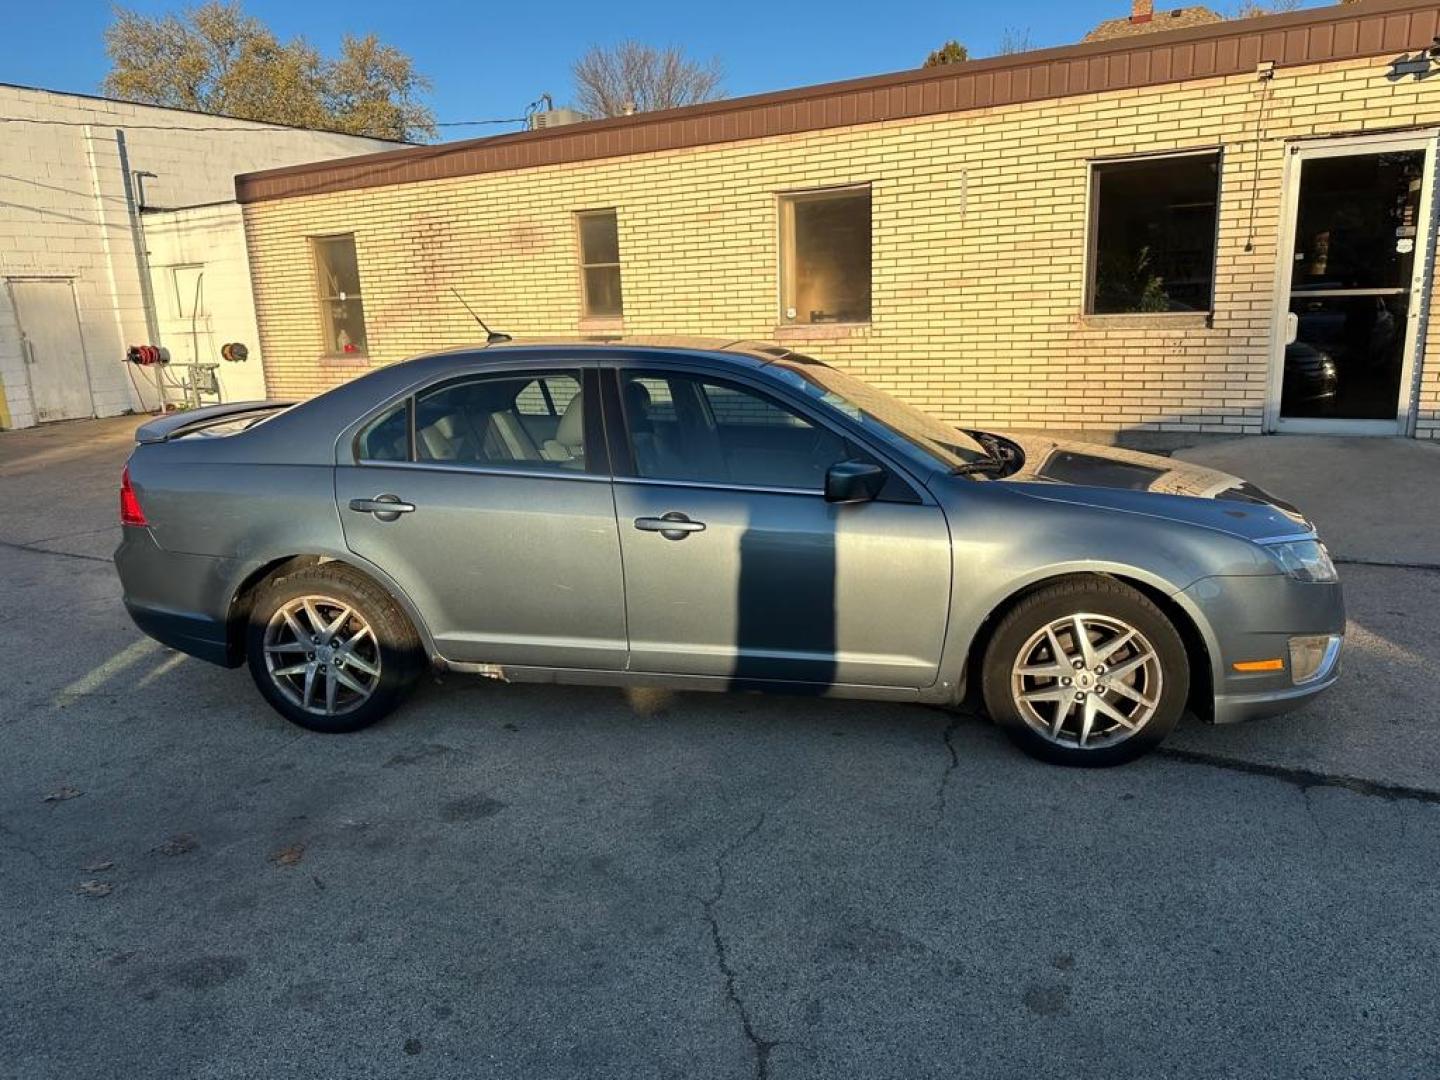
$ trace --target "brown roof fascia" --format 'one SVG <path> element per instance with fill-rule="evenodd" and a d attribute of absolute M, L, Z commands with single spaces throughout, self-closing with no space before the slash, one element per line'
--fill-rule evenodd
<path fill-rule="evenodd" d="M 245 203 L 600 159 L 1124 89 L 1249 72 L 1264 60 L 1287 67 L 1403 52 L 1431 45 L 1440 28 L 1440 5 L 1434 0 L 1361 0 L 1355 3 L 1152 33 L 1143 37 L 1093 42 L 787 90 L 553 128 L 390 151 L 237 175 L 237 200 Z"/>

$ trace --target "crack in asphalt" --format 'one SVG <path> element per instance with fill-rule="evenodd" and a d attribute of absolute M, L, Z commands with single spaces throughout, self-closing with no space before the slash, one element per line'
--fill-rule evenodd
<path fill-rule="evenodd" d="M 60 551 L 32 546 L 31 544 L 0 540 L 0 548 L 30 553 L 34 553 L 101 563 L 110 563 L 112 559 L 105 557 Z"/>
<path fill-rule="evenodd" d="M 1390 801 L 1409 801 L 1435 805 L 1440 804 L 1440 792 L 1411 786 L 1390 784 L 1342 774 L 1332 774 L 1304 768 L 1275 765 L 1233 758 L 1208 752 L 1162 746 L 1155 751 L 1156 756 L 1187 763 L 1207 766 L 1245 774 L 1262 776 L 1292 784 L 1305 793 L 1315 787 L 1332 787 L 1344 789 L 1363 796 L 1380 798 Z"/>
<path fill-rule="evenodd" d="M 14 849 L 27 855 L 38 865 L 43 869 L 48 871 L 53 869 L 41 855 L 31 848 L 23 836 L 7 825 L 4 821 L 0 821 L 0 834 L 10 838 Z"/>
<path fill-rule="evenodd" d="M 942 774 L 936 790 L 936 806 L 934 822 L 937 827 L 943 820 L 947 804 L 948 783 L 959 764 L 958 753 L 954 744 L 953 738 L 960 724 L 965 717 L 956 711 L 944 730 L 942 737 L 944 747 L 948 753 L 949 760 Z"/>
<path fill-rule="evenodd" d="M 49 551 L 53 549 L 39 549 L 38 545 L 61 540 L 73 539 L 107 533 L 118 530 L 121 526 L 115 525 L 107 525 L 98 528 L 72 531 L 29 539 L 24 541 L 9 541 L 8 543 L 20 544 L 28 549 Z"/>
<path fill-rule="evenodd" d="M 711 895 L 701 901 L 710 932 L 717 965 L 724 979 L 727 999 L 739 1016 L 744 1034 L 754 1053 L 756 1080 L 769 1080 L 769 1055 L 781 1041 L 763 1039 L 757 1034 L 750 1009 L 737 988 L 737 975 L 730 962 L 727 944 L 714 909 L 724 895 L 727 886 L 725 864 L 738 850 L 759 832 L 766 822 L 769 811 L 763 811 L 747 830 L 718 854 L 712 867 L 715 878 L 715 888 Z"/>
<path fill-rule="evenodd" d="M 1440 564 L 1416 562 L 1386 561 L 1337 557 L 1332 560 L 1336 565 L 1357 566 L 1373 568 L 1409 570 L 1428 572 L 1440 572 Z"/>

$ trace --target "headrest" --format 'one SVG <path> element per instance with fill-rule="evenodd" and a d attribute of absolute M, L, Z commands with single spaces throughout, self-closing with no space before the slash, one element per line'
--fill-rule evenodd
<path fill-rule="evenodd" d="M 581 447 L 584 442 L 584 415 L 583 392 L 578 392 L 569 402 L 556 430 L 555 440 L 566 447 Z"/>
<path fill-rule="evenodd" d="M 647 417 L 652 398 L 648 389 L 643 383 L 635 381 L 628 381 L 624 383 L 625 401 L 626 406 L 639 417 Z"/>

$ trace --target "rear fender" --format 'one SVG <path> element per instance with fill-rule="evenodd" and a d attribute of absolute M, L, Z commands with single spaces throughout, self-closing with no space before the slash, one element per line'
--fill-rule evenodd
<path fill-rule="evenodd" d="M 404 612 L 417 633 L 428 658 L 435 659 L 437 655 L 433 637 L 419 610 L 394 580 L 377 566 L 348 551 L 327 551 L 280 555 L 271 558 L 249 560 L 241 565 L 232 589 L 227 626 L 228 647 L 233 658 L 243 658 L 246 628 L 254 598 L 263 584 L 278 575 L 283 576 L 311 566 L 334 562 L 341 563 L 368 577 L 385 590 Z"/>

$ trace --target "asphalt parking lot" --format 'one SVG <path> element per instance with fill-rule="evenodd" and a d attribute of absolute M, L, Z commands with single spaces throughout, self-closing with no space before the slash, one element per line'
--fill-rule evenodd
<path fill-rule="evenodd" d="M 128 623 L 108 556 L 117 541 L 116 490 L 134 418 L 0 436 L 0 997 L 0 1077 L 1019 1077 L 1434 1076 L 1440 1073 L 1440 707 L 1440 573 L 1420 565 L 1431 531 L 1406 532 L 1404 559 L 1359 552 L 1342 570 L 1352 617 L 1343 686 L 1303 713 L 1234 729 L 1185 725 L 1165 753 L 1114 771 L 1057 770 L 1020 757 L 986 722 L 913 706 L 495 685 L 457 678 L 425 686 L 395 719 L 354 737 L 312 736 L 286 724 L 256 696 L 248 677 L 165 652 Z"/>

